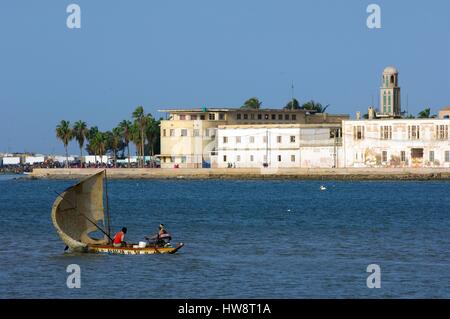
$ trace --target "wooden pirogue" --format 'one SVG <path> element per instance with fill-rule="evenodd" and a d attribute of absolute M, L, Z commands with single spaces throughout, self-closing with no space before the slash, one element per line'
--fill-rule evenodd
<path fill-rule="evenodd" d="M 53 224 L 57 232 L 61 239 L 71 251 L 93 253 L 102 253 L 128 255 L 169 254 L 173 254 L 183 247 L 184 243 L 179 243 L 174 247 L 167 245 L 160 247 L 155 244 L 150 246 L 144 247 L 134 244 L 130 244 L 120 247 L 116 247 L 112 245 L 107 194 L 104 193 L 104 184 L 107 191 L 106 170 L 103 170 L 82 180 L 78 183 L 66 189 L 63 193 L 58 195 L 53 205 L 51 214 Z M 103 238 L 97 239 L 89 235 L 97 231 L 103 233 Z M 104 199 L 107 205 L 105 217 Z"/>

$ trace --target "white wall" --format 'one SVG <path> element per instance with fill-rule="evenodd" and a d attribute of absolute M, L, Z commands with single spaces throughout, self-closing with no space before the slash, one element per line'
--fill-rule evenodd
<path fill-rule="evenodd" d="M 87 155 L 88 156 L 83 156 L 84 158 L 84 163 L 88 163 L 86 164 L 92 163 L 90 164 L 102 163 L 104 164 L 109 163 L 108 158 L 109 157 L 105 155 L 101 156 Z"/>
<path fill-rule="evenodd" d="M 333 168 L 335 151 L 334 144 L 334 139 L 330 137 L 330 128 L 322 125 L 281 125 L 264 127 L 260 126 L 225 126 L 219 127 L 218 134 L 218 167 L 226 168 L 230 162 L 234 168 L 262 168 L 265 162 L 271 168 L 317 167 L 325 168 Z"/>
<path fill-rule="evenodd" d="M 25 163 L 29 164 L 42 163 L 45 161 L 45 157 L 43 156 L 27 156 L 25 159 Z"/>
<path fill-rule="evenodd" d="M 16 165 L 20 164 L 20 157 L 3 157 L 3 165 Z"/>

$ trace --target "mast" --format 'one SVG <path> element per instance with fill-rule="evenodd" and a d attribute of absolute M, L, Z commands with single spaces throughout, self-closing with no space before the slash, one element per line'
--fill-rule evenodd
<path fill-rule="evenodd" d="M 106 170 L 105 168 L 104 172 L 105 182 L 105 186 L 106 204 L 106 214 L 105 218 L 106 224 L 107 235 L 111 240 L 111 236 L 110 217 L 109 207 L 108 188 L 108 184 Z"/>

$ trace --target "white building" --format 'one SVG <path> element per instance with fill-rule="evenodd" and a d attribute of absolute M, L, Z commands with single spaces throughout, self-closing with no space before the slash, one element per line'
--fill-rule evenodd
<path fill-rule="evenodd" d="M 450 167 L 450 144 L 449 135 L 450 119 L 384 119 L 362 120 L 343 120 L 343 142 L 345 167 Z"/>
<path fill-rule="evenodd" d="M 27 164 L 34 165 L 32 164 L 44 163 L 45 161 L 45 156 L 41 155 L 37 156 L 26 156 L 25 159 L 25 163 Z"/>
<path fill-rule="evenodd" d="M 3 157 L 2 164 L 2 165 L 6 166 L 7 165 L 19 165 L 21 162 L 21 158 L 17 156 L 10 156 L 6 157 Z"/>
<path fill-rule="evenodd" d="M 230 167 L 243 168 L 297 168 L 301 167 L 312 168 L 329 168 L 342 166 L 340 124 L 326 124 L 295 124 L 241 125 L 226 125 L 218 127 L 218 146 L 217 167 L 222 168 Z"/>

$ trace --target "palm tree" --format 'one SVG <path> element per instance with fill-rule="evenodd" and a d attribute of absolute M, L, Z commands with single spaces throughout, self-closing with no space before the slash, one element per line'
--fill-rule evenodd
<path fill-rule="evenodd" d="M 152 114 L 148 114 L 149 120 L 148 124 L 146 128 L 146 137 L 148 142 L 148 146 L 150 153 L 152 157 L 155 153 L 155 146 L 157 142 L 158 138 L 160 138 L 160 122 L 159 120 L 155 120 L 151 115 Z"/>
<path fill-rule="evenodd" d="M 130 129 L 130 141 L 134 143 L 135 145 L 138 157 L 140 157 L 142 153 L 142 146 L 141 148 L 142 141 L 141 137 L 140 130 L 136 122 L 134 123 L 133 123 Z"/>
<path fill-rule="evenodd" d="M 325 113 L 326 109 L 331 105 L 326 105 L 324 108 L 321 103 L 318 103 L 312 100 L 302 105 L 302 108 L 306 110 L 315 111 L 318 113 Z"/>
<path fill-rule="evenodd" d="M 132 115 L 139 130 L 140 138 L 141 144 L 140 142 L 142 161 L 140 166 L 144 167 L 144 154 L 145 134 L 145 129 L 149 120 L 148 116 L 144 114 L 144 110 L 142 106 L 138 106 L 135 110 Z"/>
<path fill-rule="evenodd" d="M 299 103 L 297 99 L 293 98 L 295 99 L 293 99 L 287 103 L 285 107 L 284 108 L 284 109 L 293 110 L 300 109 L 302 108 Z"/>
<path fill-rule="evenodd" d="M 418 114 L 418 118 L 431 118 L 435 117 L 435 115 L 431 115 L 431 110 L 430 108 L 426 108 Z"/>
<path fill-rule="evenodd" d="M 120 122 L 118 127 L 120 128 L 121 135 L 125 144 L 127 148 L 128 158 L 128 167 L 130 167 L 130 153 L 129 144 L 131 136 L 131 128 L 132 124 L 131 122 L 127 120 L 124 120 Z"/>
<path fill-rule="evenodd" d="M 73 136 L 72 131 L 70 127 L 70 122 L 65 120 L 63 120 L 57 125 L 56 130 L 56 134 L 57 138 L 61 140 L 63 142 L 65 150 L 66 158 L 66 169 L 68 166 L 68 146 L 69 142 L 73 139 Z"/>
<path fill-rule="evenodd" d="M 95 163 L 97 163 L 97 157 L 98 145 L 99 141 L 97 136 L 99 132 L 98 127 L 94 126 L 88 130 L 86 137 L 87 138 L 89 142 L 86 146 L 86 149 L 90 155 L 94 155 L 95 157 Z"/>
<path fill-rule="evenodd" d="M 119 149 L 122 142 L 122 134 L 120 126 L 115 128 L 113 128 L 112 132 L 107 132 L 109 141 L 109 145 L 114 157 L 114 167 L 117 167 L 117 153 Z"/>
<path fill-rule="evenodd" d="M 240 107 L 243 109 L 259 109 L 262 104 L 262 102 L 260 102 L 258 98 L 254 97 L 253 97 L 244 102 L 244 104 Z"/>
<path fill-rule="evenodd" d="M 84 144 L 84 142 L 88 133 L 87 123 L 80 120 L 76 122 L 75 123 L 73 127 L 73 135 L 76 140 L 77 140 L 80 150 L 80 157 L 82 157 L 82 151 Z"/>

